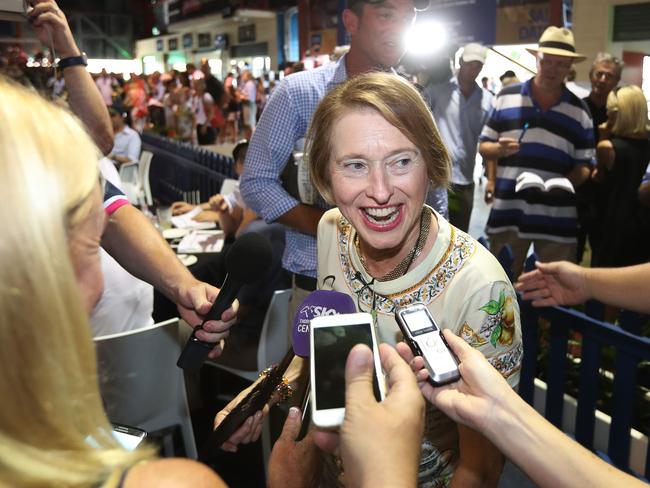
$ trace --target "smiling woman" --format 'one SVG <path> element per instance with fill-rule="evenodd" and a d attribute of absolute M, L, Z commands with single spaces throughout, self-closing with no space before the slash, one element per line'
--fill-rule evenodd
<path fill-rule="evenodd" d="M 490 253 L 467 234 L 455 228 L 424 203 L 429 186 L 446 186 L 449 170 L 448 157 L 428 108 L 416 90 L 402 78 L 388 73 L 374 73 L 356 77 L 340 85 L 325 97 L 314 114 L 307 139 L 307 151 L 314 185 L 336 208 L 323 215 L 318 228 L 318 284 L 333 283 L 334 290 L 354 295 L 360 311 L 374 313 L 379 341 L 394 344 L 402 338 L 394 317 L 396 307 L 423 302 L 441 328 L 449 328 L 483 353 L 508 380 L 513 387 L 517 384 L 522 352 L 519 313 L 515 294 L 505 273 Z M 432 407 L 427 414 L 419 483 L 446 487 L 452 476 L 457 487 L 478 480 L 482 486 L 497 485 L 503 457 L 484 437 L 469 429 L 459 426 Z"/>

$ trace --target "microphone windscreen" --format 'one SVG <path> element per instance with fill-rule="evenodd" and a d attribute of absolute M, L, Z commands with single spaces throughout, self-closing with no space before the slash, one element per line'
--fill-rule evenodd
<path fill-rule="evenodd" d="M 356 309 L 354 301 L 350 296 L 343 293 L 330 290 L 316 290 L 308 295 L 302 303 L 297 309 L 293 324 L 292 339 L 293 347 L 295 355 L 305 358 L 310 356 L 310 321 L 315 317 L 340 314 L 355 313 Z"/>
<path fill-rule="evenodd" d="M 251 232 L 242 235 L 236 239 L 234 243 L 228 252 L 225 262 L 225 267 L 229 277 L 236 282 L 241 283 L 250 283 L 262 277 L 270 267 L 272 259 L 272 250 L 270 242 L 266 237 L 261 234 L 255 232 Z"/>

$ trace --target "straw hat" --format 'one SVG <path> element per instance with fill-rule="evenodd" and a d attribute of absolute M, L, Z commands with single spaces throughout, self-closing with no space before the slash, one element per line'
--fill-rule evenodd
<path fill-rule="evenodd" d="M 580 62 L 586 59 L 586 56 L 576 53 L 573 33 L 569 29 L 550 26 L 544 31 L 539 40 L 537 49 L 531 48 L 526 48 L 530 53 L 535 55 L 539 52 L 545 53 L 553 55 L 569 57 L 573 58 L 575 62 Z"/>

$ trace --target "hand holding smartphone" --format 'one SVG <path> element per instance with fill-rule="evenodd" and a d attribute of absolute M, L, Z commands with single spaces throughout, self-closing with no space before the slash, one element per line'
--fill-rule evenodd
<path fill-rule="evenodd" d="M 350 350 L 357 344 L 365 344 L 373 351 L 374 365 L 373 391 L 376 401 L 383 401 L 385 394 L 385 382 L 382 372 L 372 316 L 367 313 L 355 313 L 316 317 L 311 320 L 310 335 L 310 373 L 312 422 L 319 428 L 330 429 L 341 427 L 345 414 L 345 366 Z"/>
<path fill-rule="evenodd" d="M 460 373 L 458 367 L 459 361 L 449 347 L 440 329 L 424 304 L 417 303 L 397 309 L 395 313 L 396 319 L 406 341 L 414 355 L 423 357 L 429 376 L 429 382 L 436 386 L 454 382 L 460 379 Z"/>

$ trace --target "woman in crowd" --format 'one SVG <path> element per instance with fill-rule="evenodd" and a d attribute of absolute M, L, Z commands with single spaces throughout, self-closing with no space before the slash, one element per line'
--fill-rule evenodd
<path fill-rule="evenodd" d="M 211 123 L 214 107 L 214 101 L 212 97 L 206 90 L 205 80 L 202 78 L 192 80 L 193 87 L 192 106 L 195 118 L 197 140 L 199 145 L 207 145 L 214 144 L 216 139 L 216 132 Z"/>
<path fill-rule="evenodd" d="M 0 356 L 3 373 L 0 377 L 0 486 L 158 486 L 163 483 L 173 486 L 224 486 L 210 469 L 192 461 L 177 459 L 155 460 L 153 449 L 146 447 L 133 452 L 124 451 L 112 436 L 110 424 L 104 412 L 98 388 L 96 359 L 87 316 L 103 291 L 99 257 L 99 242 L 106 223 L 96 162 L 101 155 L 85 131 L 72 116 L 37 96 L 0 78 L 0 116 L 8 122 L 0 133 L 0 156 L 3 167 L 0 189 L 13 203 L 0 210 L 5 227 L 0 252 L 0 280 L 1 285 Z"/>
<path fill-rule="evenodd" d="M 257 106 L 256 119 L 258 121 L 264 108 L 267 100 L 268 94 L 265 84 L 264 78 L 260 76 L 256 80 L 256 102 Z"/>
<path fill-rule="evenodd" d="M 447 185 L 450 161 L 429 111 L 419 94 L 409 83 L 391 74 L 375 73 L 356 77 L 340 85 L 325 97 L 315 112 L 307 138 L 311 173 L 314 184 L 323 197 L 338 207 L 324 214 L 318 229 L 318 281 L 320 286 L 350 294 L 356 299 L 358 310 L 375 314 L 379 341 L 394 344 L 402 337 L 393 315 L 396 307 L 417 301 L 425 304 L 441 328 L 452 330 L 491 360 L 512 386 L 517 384 L 522 351 L 517 301 L 508 277 L 491 254 L 468 235 L 456 229 L 424 203 L 430 182 L 434 188 Z M 498 450 L 477 432 L 457 425 L 440 411 L 430 407 L 427 416 L 418 483 L 430 486 L 465 486 L 472 483 L 496 487 L 504 460 Z M 254 439 L 258 435 L 262 414 L 258 414 L 233 435 L 224 448 L 234 450 L 237 443 Z M 289 380 L 296 380 L 303 365 L 301 359 L 296 359 L 287 374 Z M 218 423 L 237 401 L 238 397 L 216 417 Z"/>
<path fill-rule="evenodd" d="M 125 88 L 125 98 L 124 102 L 125 106 L 130 112 L 132 128 L 141 134 L 145 128 L 148 114 L 146 85 L 144 80 L 135 73 L 131 73 L 131 77 Z"/>
<path fill-rule="evenodd" d="M 192 99 L 189 78 L 186 73 L 179 73 L 180 85 L 173 91 L 172 100 L 172 109 L 175 119 L 175 124 L 176 138 L 182 141 L 189 142 L 195 142 L 196 132 L 194 129 L 195 123 L 195 117 L 192 108 Z"/>
<path fill-rule="evenodd" d="M 650 257 L 650 214 L 647 208 L 640 203 L 638 193 L 650 156 L 650 148 L 647 101 L 641 89 L 633 85 L 613 89 L 609 94 L 606 105 L 608 118 L 607 126 L 610 137 L 599 142 L 597 148 L 598 167 L 593 178 L 606 182 L 609 191 L 607 200 L 601 207 L 604 214 L 599 217 L 601 241 L 594 250 L 592 265 L 606 267 L 626 266 L 646 262 Z"/>
<path fill-rule="evenodd" d="M 226 120 L 224 129 L 219 136 L 221 145 L 228 140 L 234 143 L 237 139 L 239 132 L 240 104 L 240 96 L 239 92 L 232 82 L 234 78 L 231 72 L 230 74 L 229 72 L 224 83 L 224 101 L 223 110 Z"/>

